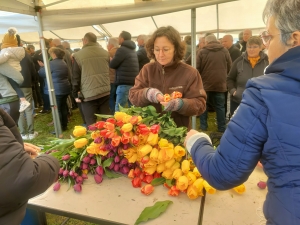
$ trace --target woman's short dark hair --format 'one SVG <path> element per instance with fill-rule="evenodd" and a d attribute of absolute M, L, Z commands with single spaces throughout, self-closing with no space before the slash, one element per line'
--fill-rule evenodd
<path fill-rule="evenodd" d="M 185 43 L 189 45 L 191 45 L 191 36 L 185 36 L 184 39 Z"/>
<path fill-rule="evenodd" d="M 174 46 L 174 61 L 178 61 L 182 60 L 185 54 L 185 47 L 186 49 L 185 43 L 181 42 L 181 37 L 178 31 L 171 26 L 166 26 L 168 27 L 161 27 L 156 30 L 151 36 L 149 40 L 148 40 L 146 44 L 146 48 L 147 54 L 150 59 L 155 59 L 155 56 L 153 51 L 154 47 L 154 41 L 155 43 L 156 38 L 165 36 Z"/>
<path fill-rule="evenodd" d="M 262 47 L 262 43 L 263 45 L 261 38 L 257 36 L 253 36 L 249 38 L 247 42 L 247 46 L 255 45 L 259 45 L 257 46 Z"/>
<path fill-rule="evenodd" d="M 55 54 L 57 58 L 62 59 L 63 59 L 64 55 L 65 55 L 65 51 L 59 48 L 55 47 L 51 47 L 49 50 L 49 54 L 52 53 L 54 53 Z"/>

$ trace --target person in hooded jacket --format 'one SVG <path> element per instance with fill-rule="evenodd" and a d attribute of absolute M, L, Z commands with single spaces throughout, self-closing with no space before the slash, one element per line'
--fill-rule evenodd
<path fill-rule="evenodd" d="M 259 160 L 263 164 L 263 169 L 268 178 L 267 183 L 268 192 L 264 203 L 263 210 L 267 225 L 300 225 L 300 219 L 300 120 L 299 116 L 300 104 L 300 9 L 300 0 L 291 0 L 287 1 L 277 0 L 268 0 L 263 14 L 267 24 L 267 29 L 261 35 L 263 43 L 268 49 L 269 65 L 265 70 L 265 75 L 248 80 L 240 105 L 229 123 L 227 128 L 221 139 L 220 144 L 215 151 L 210 139 L 206 134 L 191 130 L 186 136 L 186 146 L 192 157 L 194 162 L 204 179 L 211 185 L 219 190 L 228 190 L 245 182 L 255 168 Z"/>
<path fill-rule="evenodd" d="M 262 42 L 260 37 L 251 36 L 248 41 L 247 44 L 246 52 L 241 56 L 234 62 L 230 71 L 227 77 L 227 85 L 230 95 L 230 115 L 232 115 L 239 105 L 242 99 L 242 95 L 246 87 L 246 84 L 249 79 L 263 75 L 265 69 L 268 65 L 268 57 L 262 50 Z"/>
<path fill-rule="evenodd" d="M 139 64 L 138 57 L 136 51 L 136 45 L 131 39 L 131 33 L 124 31 L 122 31 L 119 36 L 119 40 L 120 48 L 116 51 L 115 56 L 111 59 L 110 64 L 110 68 L 115 69 L 116 73 L 115 84 L 117 85 L 116 94 L 116 98 L 115 111 L 119 111 L 119 103 L 123 107 L 125 107 L 127 102 L 129 107 L 132 105 L 128 99 L 129 90 L 134 84 L 135 78 L 139 72 Z"/>
<path fill-rule="evenodd" d="M 40 150 L 39 148 L 28 143 L 24 143 L 16 125 L 10 116 L 0 108 L 0 140 L 0 155 L 1 159 L 0 166 L 0 178 L 1 182 L 0 191 L 0 225 L 20 225 L 25 215 L 27 203 L 29 199 L 46 191 L 58 178 L 59 164 L 58 160 L 52 156 L 44 154 L 37 156 L 37 154 Z"/>
<path fill-rule="evenodd" d="M 224 132 L 226 127 L 225 124 L 225 97 L 224 92 L 227 92 L 226 78 L 232 64 L 230 55 L 227 49 L 222 46 L 217 40 L 215 36 L 212 34 L 205 37 L 205 42 L 206 44 L 201 51 L 199 51 L 196 57 L 196 67 L 200 74 L 203 82 L 204 89 L 207 94 L 207 103 L 211 104 L 215 108 L 217 120 L 218 132 Z M 204 131 L 206 131 L 208 127 L 207 120 L 207 109 L 200 117 L 200 128 Z"/>

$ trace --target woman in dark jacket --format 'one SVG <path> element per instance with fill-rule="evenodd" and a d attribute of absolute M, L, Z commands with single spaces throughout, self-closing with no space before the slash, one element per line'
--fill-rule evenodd
<path fill-rule="evenodd" d="M 54 85 L 56 99 L 58 111 L 62 128 L 63 131 L 68 129 L 67 128 L 68 119 L 67 117 L 68 113 L 68 109 L 66 101 L 69 94 L 70 94 L 71 88 L 70 81 L 69 83 L 68 76 L 69 72 L 67 64 L 64 62 L 63 58 L 65 54 L 64 50 L 61 49 L 56 47 L 53 47 L 49 49 L 49 53 L 53 60 L 51 61 L 50 62 L 50 68 L 52 76 L 53 85 Z M 48 88 L 48 86 L 46 78 L 45 67 L 44 69 L 43 65 L 39 71 L 39 75 L 44 79 L 45 83 L 44 89 L 44 93 L 49 95 Z"/>
<path fill-rule="evenodd" d="M 242 95 L 245 89 L 247 81 L 252 78 L 260 76 L 264 74 L 264 70 L 268 65 L 268 56 L 262 52 L 262 42 L 260 38 L 254 36 L 248 39 L 246 52 L 237 59 L 235 60 L 229 73 L 227 77 L 227 83 L 228 89 L 230 93 L 230 115 L 232 116 L 235 111 L 239 105 L 242 99 Z"/>

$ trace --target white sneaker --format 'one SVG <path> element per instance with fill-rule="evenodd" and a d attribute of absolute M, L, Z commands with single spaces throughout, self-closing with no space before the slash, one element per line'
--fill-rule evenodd
<path fill-rule="evenodd" d="M 29 136 L 27 134 L 25 135 L 21 134 L 22 139 L 25 140 L 29 140 Z"/>
<path fill-rule="evenodd" d="M 21 101 L 20 106 L 19 112 L 22 112 L 31 104 L 27 101 Z"/>
<path fill-rule="evenodd" d="M 29 140 L 31 140 L 38 136 L 38 132 L 34 132 L 33 134 L 29 134 Z"/>

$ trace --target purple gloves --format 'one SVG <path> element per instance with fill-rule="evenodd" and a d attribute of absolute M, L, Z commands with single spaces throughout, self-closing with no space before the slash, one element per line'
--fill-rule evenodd
<path fill-rule="evenodd" d="M 155 88 L 150 88 L 147 90 L 146 97 L 150 102 L 156 103 L 160 103 L 157 101 L 157 95 L 160 94 L 163 96 L 162 92 Z"/>
<path fill-rule="evenodd" d="M 183 105 L 183 100 L 180 98 L 176 98 L 178 99 L 174 99 L 168 102 L 168 104 L 166 105 L 164 110 L 167 111 L 177 111 L 181 109 Z"/>

